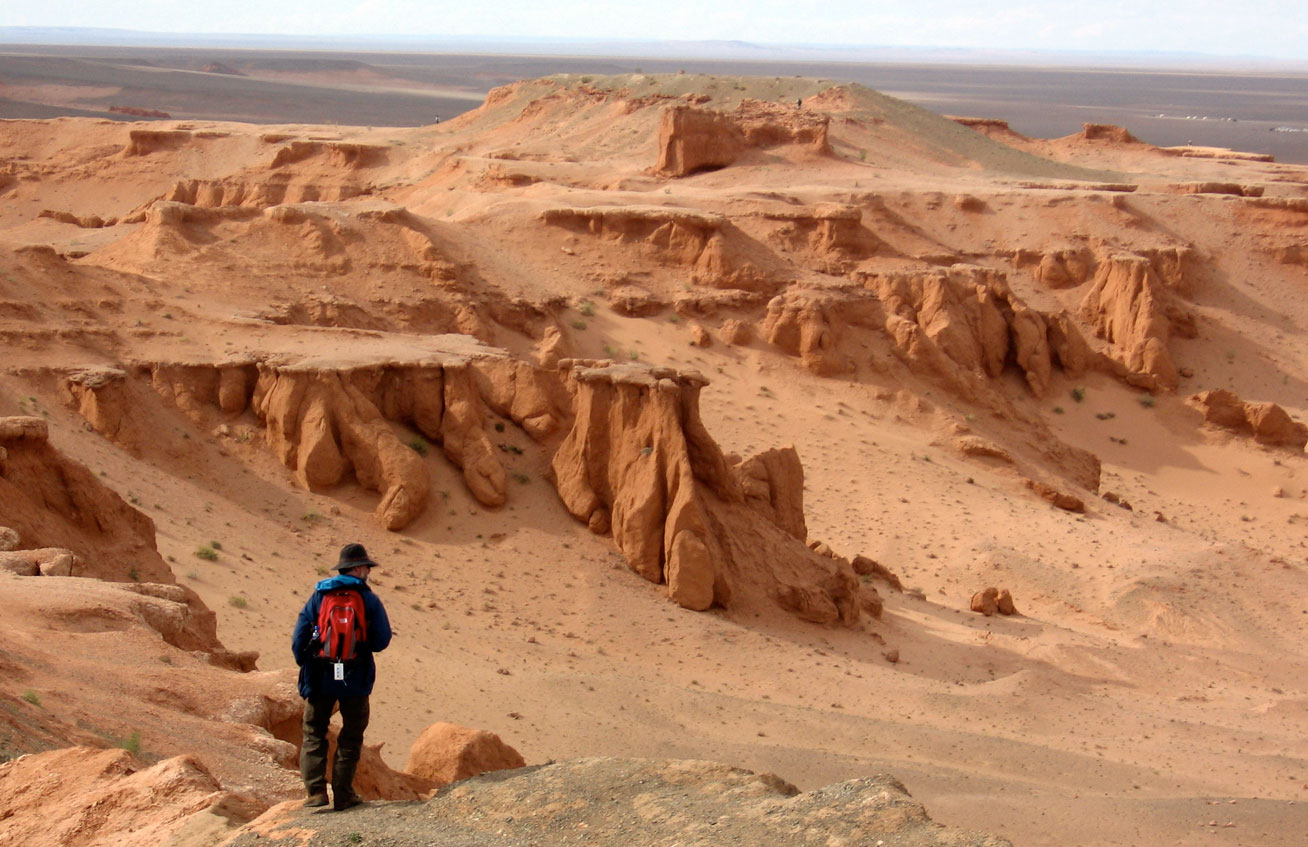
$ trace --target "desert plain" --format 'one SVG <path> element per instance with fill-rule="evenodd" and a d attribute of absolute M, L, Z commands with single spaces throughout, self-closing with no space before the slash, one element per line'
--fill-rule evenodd
<path fill-rule="evenodd" d="M 1029 138 L 994 113 L 943 116 L 854 83 L 812 77 L 634 73 L 553 75 L 494 88 L 479 107 L 437 124 L 402 127 L 76 118 L 0 121 L 0 526 L 6 527 L 0 671 L 0 836 L 27 844 L 216 844 L 275 836 L 315 843 L 292 765 L 298 736 L 289 630 L 309 591 L 349 540 L 366 544 L 395 629 L 373 699 L 374 817 L 427 788 L 403 775 L 410 746 L 433 722 L 493 731 L 532 765 L 593 759 L 705 760 L 778 776 L 804 792 L 888 772 L 946 829 L 915 843 L 1300 845 L 1308 828 L 1308 593 L 1305 366 L 1308 362 L 1308 167 L 1214 145 L 1157 146 L 1096 120 L 1060 139 Z M 691 829 L 653 843 L 719 843 Z M 1006 615 L 980 594 L 1008 592 Z"/>

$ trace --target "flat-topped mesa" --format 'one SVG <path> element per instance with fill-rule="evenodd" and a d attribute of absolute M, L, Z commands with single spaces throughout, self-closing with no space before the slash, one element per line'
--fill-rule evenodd
<path fill-rule="evenodd" d="M 268 443 L 307 489 L 336 485 L 350 468 L 361 485 L 383 494 L 375 513 L 382 524 L 393 531 L 404 527 L 424 511 L 430 486 L 427 468 L 420 455 L 404 443 L 390 425 L 391 420 L 409 425 L 441 447 L 448 459 L 461 469 L 469 491 L 482 505 L 502 506 L 507 497 L 507 474 L 485 430 L 486 406 L 514 420 L 536 439 L 547 436 L 558 424 L 553 394 L 544 381 L 553 377 L 526 364 L 498 356 L 471 361 L 454 359 L 442 362 L 388 362 L 345 368 L 261 363 L 252 403 L 254 411 L 266 422 Z"/>
<path fill-rule="evenodd" d="M 515 422 L 534 439 L 544 439 L 558 428 L 563 400 L 556 375 L 482 347 L 468 355 L 450 354 L 404 360 L 382 357 L 345 361 L 279 361 L 273 359 L 218 363 L 146 363 L 133 368 L 148 373 L 153 390 L 202 427 L 250 410 L 265 423 L 266 442 L 302 486 L 312 490 L 333 486 L 352 474 L 359 484 L 382 495 L 375 515 L 387 529 L 400 530 L 424 511 L 430 488 L 429 470 L 420 453 L 392 425 L 408 425 L 441 447 L 448 459 L 461 469 L 469 490 L 478 501 L 492 507 L 505 503 L 508 476 L 485 430 L 488 409 Z M 96 430 L 130 451 L 140 451 L 144 438 L 137 418 L 144 414 L 136 382 L 124 369 L 97 369 L 71 375 L 64 381 L 74 404 Z"/>
<path fill-rule="evenodd" d="M 830 153 L 828 137 L 829 115 L 756 100 L 744 100 L 734 112 L 722 112 L 685 105 L 672 106 L 665 109 L 661 117 L 659 131 L 659 156 L 655 169 L 660 175 L 680 177 L 703 171 L 719 169 L 731 165 L 750 149 L 792 145 L 817 153 Z"/>
<path fill-rule="evenodd" d="M 1097 335 L 1112 344 L 1115 358 L 1126 370 L 1124 378 L 1132 384 L 1151 389 L 1175 390 L 1180 377 L 1168 347 L 1172 333 L 1193 339 L 1197 332 L 1193 315 L 1184 309 L 1157 273 L 1150 257 L 1120 252 L 1109 257 L 1099 265 L 1092 286 L 1080 304 L 1081 318 L 1093 326 Z"/>
<path fill-rule="evenodd" d="M 551 462 L 559 494 L 569 511 L 599 534 L 610 531 L 632 569 L 650 581 L 667 585 L 669 596 L 681 606 L 696 610 L 729 605 L 757 594 L 811 621 L 853 623 L 859 617 L 859 583 L 852 570 L 813 554 L 794 533 L 802 532 L 802 471 L 793 450 L 733 467 L 704 427 L 699 412 L 699 392 L 707 382 L 699 373 L 601 361 L 564 359 L 558 365 L 574 398 L 574 422 Z"/>

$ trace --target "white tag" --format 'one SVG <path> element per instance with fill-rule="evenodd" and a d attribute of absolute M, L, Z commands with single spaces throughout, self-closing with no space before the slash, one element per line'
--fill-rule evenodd
<path fill-rule="evenodd" d="M 334 680 L 339 681 L 344 681 L 344 664 L 338 662 L 333 665 Z"/>

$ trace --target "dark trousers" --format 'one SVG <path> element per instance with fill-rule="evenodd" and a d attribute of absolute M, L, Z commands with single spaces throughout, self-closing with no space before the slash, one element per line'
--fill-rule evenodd
<path fill-rule="evenodd" d="M 338 704 L 342 719 L 342 727 L 338 735 L 331 780 L 334 795 L 338 798 L 351 796 L 353 779 L 362 750 L 363 737 L 370 715 L 368 696 L 340 697 L 314 695 L 306 699 L 303 720 L 303 740 L 300 759 L 301 772 L 307 792 L 313 794 L 326 792 L 327 783 L 328 727 L 334 709 Z"/>

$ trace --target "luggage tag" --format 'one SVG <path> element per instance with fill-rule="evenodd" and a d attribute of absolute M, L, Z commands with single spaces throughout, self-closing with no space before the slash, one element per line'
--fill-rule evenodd
<path fill-rule="evenodd" d="M 345 676 L 345 669 L 343 663 L 337 661 L 333 666 L 334 681 L 343 681 Z"/>

